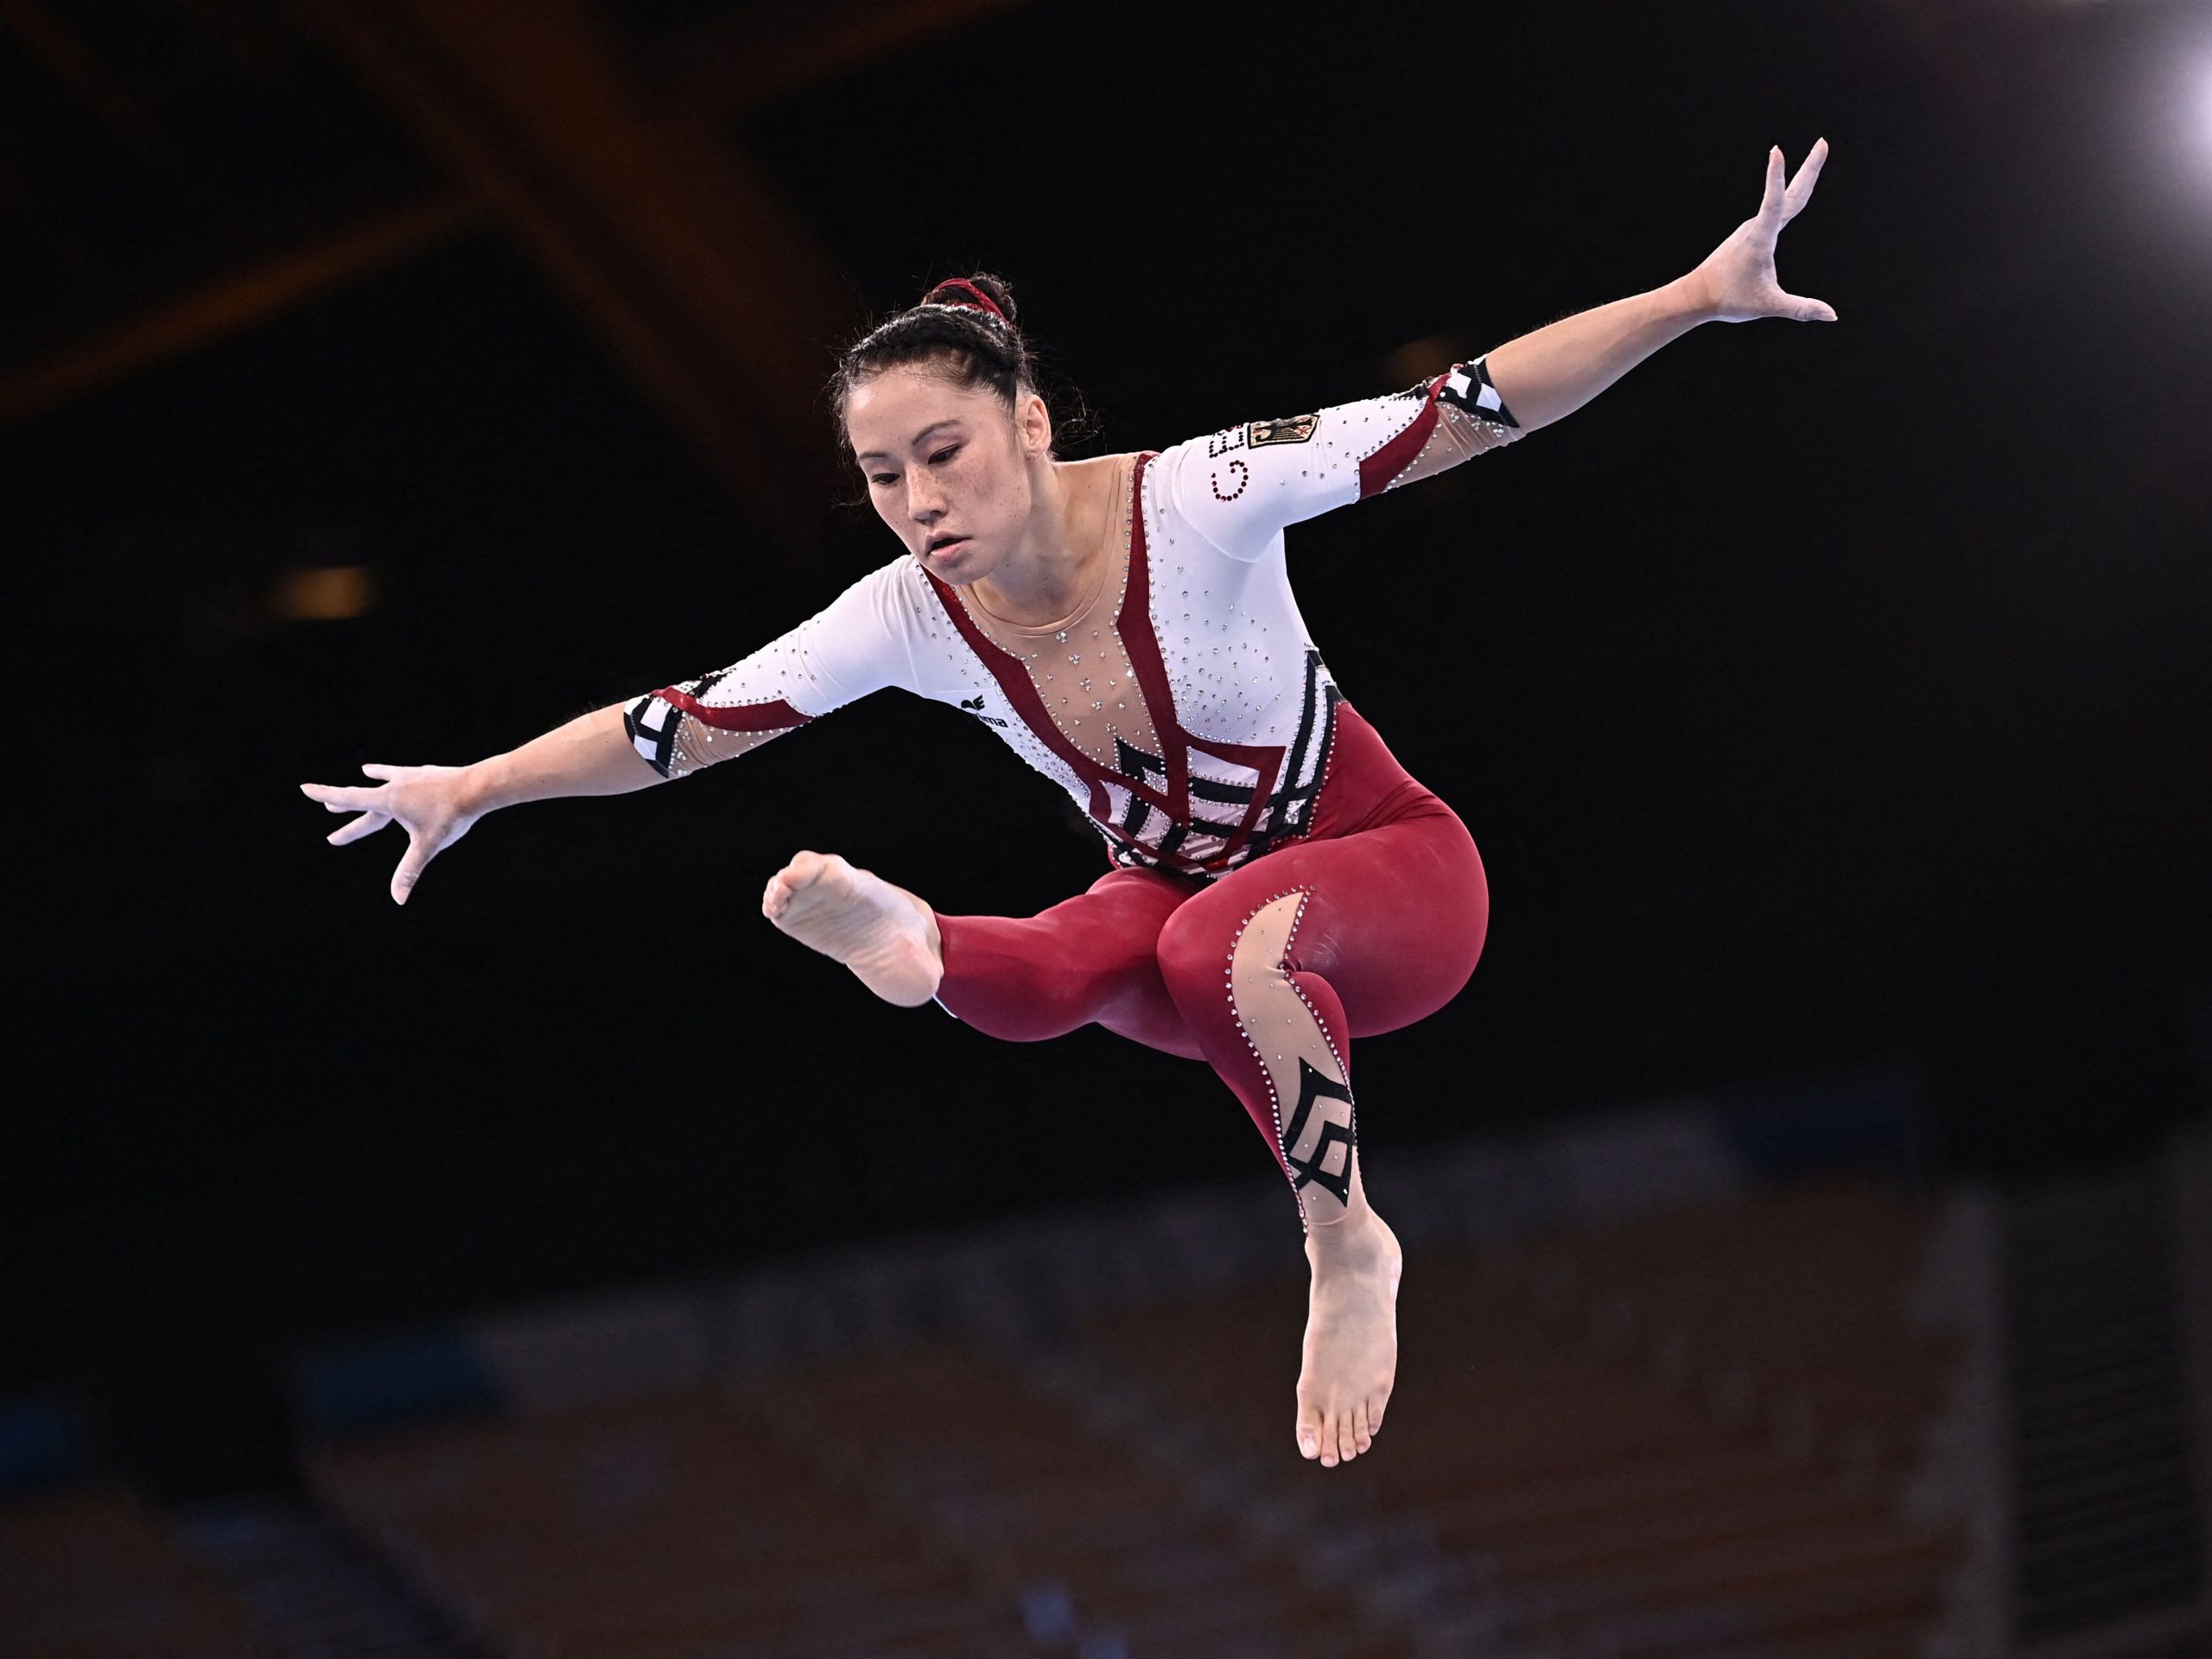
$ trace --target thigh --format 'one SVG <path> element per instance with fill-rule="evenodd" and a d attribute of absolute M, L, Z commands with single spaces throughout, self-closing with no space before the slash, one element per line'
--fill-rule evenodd
<path fill-rule="evenodd" d="M 1171 927 L 1198 926 L 1207 935 L 1232 939 L 1245 919 L 1279 895 L 1295 890 L 1307 894 L 1284 963 L 1290 970 L 1319 973 L 1336 992 L 1355 1038 L 1396 1029 L 1432 1014 L 1455 996 L 1471 976 L 1486 934 L 1489 906 L 1485 872 L 1471 836 L 1457 815 L 1438 802 L 1433 810 L 1415 812 L 1350 835 L 1281 847 L 1226 876 L 1187 904 Z"/>
<path fill-rule="evenodd" d="M 1202 1057 L 1161 980 L 1155 948 L 1163 926 L 1195 890 L 1192 883 L 1149 870 L 1116 868 L 1084 892 L 1027 918 L 938 915 L 945 976 L 937 998 L 950 1013 L 987 1033 L 1014 1040 L 1039 1040 L 1094 1023 L 1147 1046 L 1191 1058 Z"/>

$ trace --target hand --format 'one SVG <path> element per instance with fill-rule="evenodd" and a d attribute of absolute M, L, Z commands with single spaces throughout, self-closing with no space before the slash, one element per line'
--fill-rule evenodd
<path fill-rule="evenodd" d="M 468 768 L 440 766 L 409 766 L 364 765 L 365 774 L 386 780 L 377 786 L 352 787 L 304 784 L 300 787 L 308 798 L 323 803 L 330 811 L 358 811 L 360 815 L 326 837 L 333 845 L 342 845 L 365 836 L 397 820 L 407 832 L 410 845 L 391 880 L 391 893 L 395 902 L 404 905 L 423 869 L 436 854 L 462 836 L 482 813 L 467 809 L 465 783 Z"/>
<path fill-rule="evenodd" d="M 1786 293 L 1778 284 L 1774 256 L 1779 232 L 1809 200 L 1828 150 L 1824 137 L 1815 143 L 1794 180 L 1784 186 L 1784 159 L 1778 145 L 1770 150 L 1764 197 L 1756 214 L 1745 221 L 1688 277 L 1710 320 L 1737 321 L 1777 316 L 1802 321 L 1835 321 L 1835 311 L 1822 301 Z"/>

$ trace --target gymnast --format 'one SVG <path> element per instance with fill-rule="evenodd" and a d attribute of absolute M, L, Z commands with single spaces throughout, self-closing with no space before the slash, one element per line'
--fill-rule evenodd
<path fill-rule="evenodd" d="M 1572 413 L 1662 345 L 1707 321 L 1834 321 L 1829 306 L 1783 290 L 1773 264 L 1779 230 L 1809 200 L 1827 150 L 1821 139 L 1789 181 L 1779 147 L 1770 151 L 1761 205 L 1691 272 L 1656 289 L 1556 321 L 1398 393 L 1232 427 L 1160 450 L 1062 461 L 1007 287 L 986 273 L 944 282 L 852 344 L 830 382 L 845 442 L 901 555 L 855 582 L 817 614 L 727 668 L 584 715 L 509 752 L 464 766 L 364 766 L 375 786 L 302 785 L 331 810 L 359 813 L 327 837 L 344 845 L 397 821 L 409 837 L 390 893 L 404 905 L 428 863 L 492 809 L 555 797 L 626 793 L 732 758 L 890 684 L 966 711 L 1071 795 L 1103 834 L 1110 868 L 1085 890 L 1030 918 L 953 915 L 834 854 L 799 850 L 765 885 L 764 915 L 896 1006 L 938 1005 L 989 1036 L 1035 1042 L 1094 1023 L 1149 1046 L 1207 1062 L 1244 1106 L 1294 1190 L 1312 1276 L 1294 1432 L 1300 1454 L 1331 1468 L 1370 1450 L 1394 1386 L 1401 1249 L 1366 1195 L 1357 1156 L 1351 1039 L 1404 1027 L 1443 1007 L 1471 978 L 1487 929 L 1486 875 L 1469 832 L 1450 807 L 1408 774 L 1334 683 L 1294 602 L 1286 570 L 1285 526 L 1443 470 Z"/>

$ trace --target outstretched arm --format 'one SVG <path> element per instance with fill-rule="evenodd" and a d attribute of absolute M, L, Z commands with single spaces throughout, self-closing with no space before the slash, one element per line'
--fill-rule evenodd
<path fill-rule="evenodd" d="M 559 797 L 612 795 L 633 791 L 746 752 L 898 679 L 906 656 L 896 581 L 902 560 L 852 582 L 829 607 L 728 668 L 585 714 L 514 749 L 467 766 L 364 766 L 365 773 L 384 781 L 374 786 L 301 785 L 304 794 L 331 810 L 359 814 L 327 838 L 340 846 L 397 822 L 409 838 L 409 847 L 391 882 L 391 898 L 404 905 L 429 861 L 494 808 Z"/>
<path fill-rule="evenodd" d="M 1772 316 L 1833 321 L 1835 313 L 1822 302 L 1783 292 L 1775 275 L 1774 255 L 1778 232 L 1808 201 L 1828 149 L 1824 139 L 1815 143 L 1795 180 L 1785 184 L 1780 150 L 1770 153 L 1764 199 L 1758 210 L 1691 272 L 1662 288 L 1575 315 L 1523 335 L 1397 394 L 1330 406 L 1306 415 L 1247 423 L 1162 451 L 1156 474 L 1180 518 L 1216 548 L 1243 562 L 1255 561 L 1280 546 L 1284 527 L 1450 468 L 1579 409 L 1655 350 L 1701 322 Z"/>
<path fill-rule="evenodd" d="M 1659 288 L 1577 314 L 1498 346 L 1484 359 L 1497 391 L 1524 431 L 1548 424 L 1582 406 L 1659 348 L 1706 321 L 1740 321 L 1762 317 L 1834 321 L 1837 314 L 1823 302 L 1786 293 L 1779 285 L 1774 261 L 1778 232 L 1808 201 L 1827 153 L 1827 140 L 1816 142 L 1794 179 L 1784 184 L 1784 160 L 1778 146 L 1770 151 L 1764 197 L 1758 208 L 1694 270 Z"/>
<path fill-rule="evenodd" d="M 593 710 L 509 752 L 465 766 L 364 765 L 362 771 L 382 782 L 364 787 L 302 784 L 302 791 L 334 812 L 353 811 L 359 815 L 327 836 L 333 845 L 344 845 L 397 821 L 408 836 L 408 849 L 392 877 L 391 891 L 394 901 L 404 905 L 429 860 L 465 834 L 483 814 L 499 807 L 561 797 L 626 793 L 662 781 L 664 775 L 641 756 L 626 731 L 621 704 Z"/>
<path fill-rule="evenodd" d="M 622 704 L 615 704 L 590 711 L 505 753 L 488 758 L 464 770 L 470 775 L 469 803 L 476 812 L 533 801 L 571 796 L 600 796 L 632 792 L 664 780 L 661 775 L 642 760 L 625 729 Z"/>

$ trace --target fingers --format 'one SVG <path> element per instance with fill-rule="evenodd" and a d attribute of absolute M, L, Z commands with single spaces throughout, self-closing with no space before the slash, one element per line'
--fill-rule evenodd
<path fill-rule="evenodd" d="M 1832 307 L 1818 299 L 1786 294 L 1781 295 L 1781 304 L 1775 315 L 1799 321 L 1836 321 L 1837 315 Z"/>
<path fill-rule="evenodd" d="M 391 886 L 391 893 L 395 903 L 404 906 L 425 867 L 435 855 L 435 848 L 422 836 L 417 835 L 410 837 L 410 848 L 396 870 Z"/>
<path fill-rule="evenodd" d="M 351 822 L 329 834 L 326 839 L 333 845 L 345 845 L 378 830 L 391 821 L 389 816 L 381 812 L 365 811 Z"/>
<path fill-rule="evenodd" d="M 1824 137 L 1816 141 L 1784 194 L 1782 218 L 1785 223 L 1795 217 L 1810 198 L 1828 152 L 1827 143 Z"/>
<path fill-rule="evenodd" d="M 1762 219 L 1772 219 L 1779 222 L 1783 216 L 1783 205 L 1785 195 L 1785 166 L 1782 150 L 1778 145 L 1770 148 L 1768 156 L 1763 197 L 1757 214 Z"/>
<path fill-rule="evenodd" d="M 1761 218 L 1773 219 L 1778 225 L 1794 218 L 1810 198 L 1829 150 L 1825 137 L 1816 140 L 1794 179 L 1786 179 L 1786 162 L 1780 146 L 1770 147 L 1763 197 L 1758 212 Z"/>
<path fill-rule="evenodd" d="M 325 837 L 333 845 L 346 845 L 374 833 L 397 819 L 389 807 L 392 794 L 388 781 L 370 788 L 304 784 L 299 785 L 305 795 L 334 812 L 356 812 L 358 816 Z M 405 905 L 423 871 L 442 843 L 455 834 L 451 824 L 429 836 L 405 823 L 410 843 L 392 876 L 390 891 L 395 903 Z M 388 780 L 408 768 L 368 763 L 361 768 L 367 775 Z M 466 830 L 467 820 L 461 820 L 458 828 Z"/>
<path fill-rule="evenodd" d="M 310 798 L 324 804 L 327 810 L 335 812 L 369 810 L 372 797 L 378 793 L 377 790 L 357 787 L 302 784 L 300 789 Z"/>

